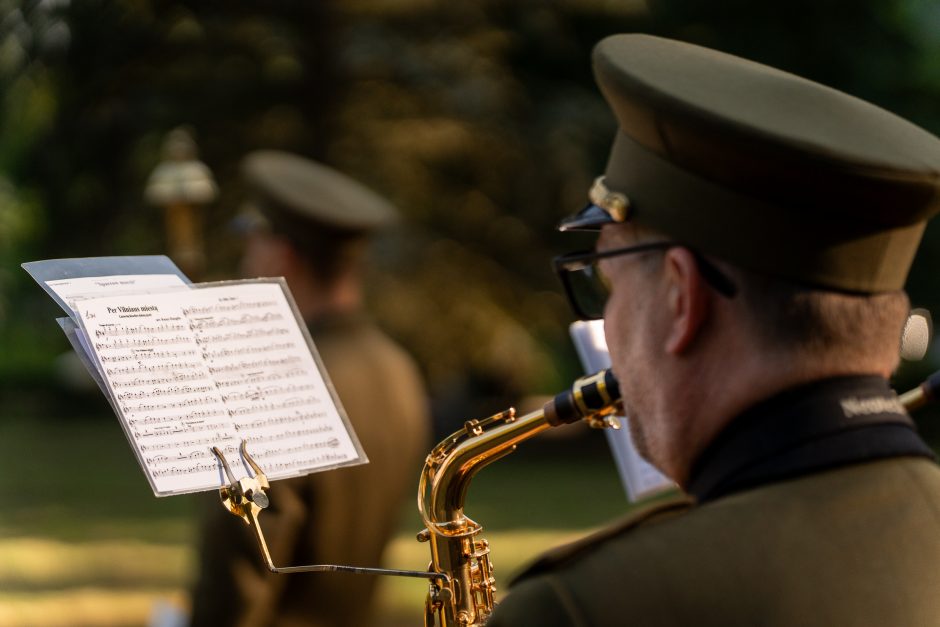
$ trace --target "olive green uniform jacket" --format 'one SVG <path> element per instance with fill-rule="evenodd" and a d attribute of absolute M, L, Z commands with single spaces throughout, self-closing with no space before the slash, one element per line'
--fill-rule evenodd
<path fill-rule="evenodd" d="M 940 470 L 929 457 L 930 453 L 900 416 L 856 415 L 838 418 L 835 430 L 802 435 L 770 456 L 767 449 L 781 438 L 761 438 L 792 421 L 799 432 L 801 418 L 783 410 L 768 423 L 759 421 L 718 446 L 689 488 L 698 492 L 698 500 L 687 497 L 645 507 L 612 528 L 544 557 L 513 588 L 494 614 L 487 627 L 748 625 L 777 626 L 940 626 Z M 834 398 L 830 395 L 821 413 L 831 412 Z M 813 424 L 818 415 L 812 415 L 802 426 Z M 863 383 L 861 397 L 872 386 Z M 858 418 L 862 424 L 845 426 Z"/>
<path fill-rule="evenodd" d="M 384 549 L 396 529 L 403 502 L 416 493 L 421 464 L 429 448 L 430 422 L 426 394 L 413 360 L 367 320 L 357 319 L 311 325 L 311 334 L 333 384 L 369 460 L 368 464 L 273 482 L 269 493 L 271 506 L 259 517 L 275 564 L 279 566 L 312 564 L 341 564 L 379 567 Z M 217 494 L 207 497 L 200 532 L 200 573 L 193 595 L 193 625 L 359 627 L 374 624 L 371 615 L 378 577 L 337 573 L 273 574 L 266 572 L 257 544 L 247 525 L 221 507 Z"/>

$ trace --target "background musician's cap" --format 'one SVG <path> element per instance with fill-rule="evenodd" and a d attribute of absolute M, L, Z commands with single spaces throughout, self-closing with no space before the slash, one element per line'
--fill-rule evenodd
<path fill-rule="evenodd" d="M 250 188 L 249 208 L 240 218 L 244 226 L 267 221 L 273 230 L 290 235 L 316 228 L 352 235 L 364 234 L 397 221 L 398 212 L 390 203 L 357 181 L 331 168 L 295 154 L 280 151 L 264 150 L 250 153 L 242 160 L 241 167 L 243 177 Z"/>
<path fill-rule="evenodd" d="M 664 233 L 689 246 L 745 268 L 825 288 L 864 294 L 902 288 L 927 219 L 940 209 L 940 139 L 878 107 L 838 91 L 785 72 L 727 54 L 681 42 L 644 35 L 616 35 L 599 42 L 593 56 L 596 80 L 620 124 L 604 175 L 595 181 L 587 208 L 562 222 L 561 230 L 597 229 L 605 223 L 632 221 Z"/>

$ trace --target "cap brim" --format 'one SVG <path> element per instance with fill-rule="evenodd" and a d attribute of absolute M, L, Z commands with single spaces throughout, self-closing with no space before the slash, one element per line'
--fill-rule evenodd
<path fill-rule="evenodd" d="M 607 210 L 593 203 L 589 203 L 586 207 L 577 213 L 561 221 L 558 226 L 558 230 L 563 232 L 570 231 L 599 231 L 604 224 L 616 223 L 616 221 Z"/>

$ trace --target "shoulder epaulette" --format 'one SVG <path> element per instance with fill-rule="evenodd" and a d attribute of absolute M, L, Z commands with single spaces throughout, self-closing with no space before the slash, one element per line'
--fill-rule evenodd
<path fill-rule="evenodd" d="M 683 513 L 694 505 L 694 498 L 682 493 L 676 494 L 638 506 L 622 518 L 593 533 L 572 542 L 550 550 L 540 556 L 510 581 L 510 587 L 524 579 L 541 574 L 588 551 L 599 544 L 630 530 L 652 522 L 658 519 Z"/>

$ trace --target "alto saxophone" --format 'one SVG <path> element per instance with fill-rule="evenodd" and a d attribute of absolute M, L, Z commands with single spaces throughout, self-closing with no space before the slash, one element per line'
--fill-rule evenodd
<path fill-rule="evenodd" d="M 553 426 L 585 420 L 593 427 L 619 428 L 619 421 L 614 417 L 620 408 L 619 386 L 609 369 L 577 380 L 570 390 L 560 393 L 539 410 L 517 418 L 513 408 L 484 419 L 467 421 L 463 428 L 438 444 L 428 455 L 419 481 L 418 507 L 426 528 L 418 534 L 418 541 L 430 543 L 431 561 L 429 570 L 443 576 L 431 580 L 425 604 L 425 627 L 471 627 L 483 625 L 495 607 L 494 593 L 496 589 L 488 542 L 480 537 L 482 526 L 466 516 L 463 511 L 466 494 L 471 480 L 483 467 L 513 452 L 518 444 Z"/>

